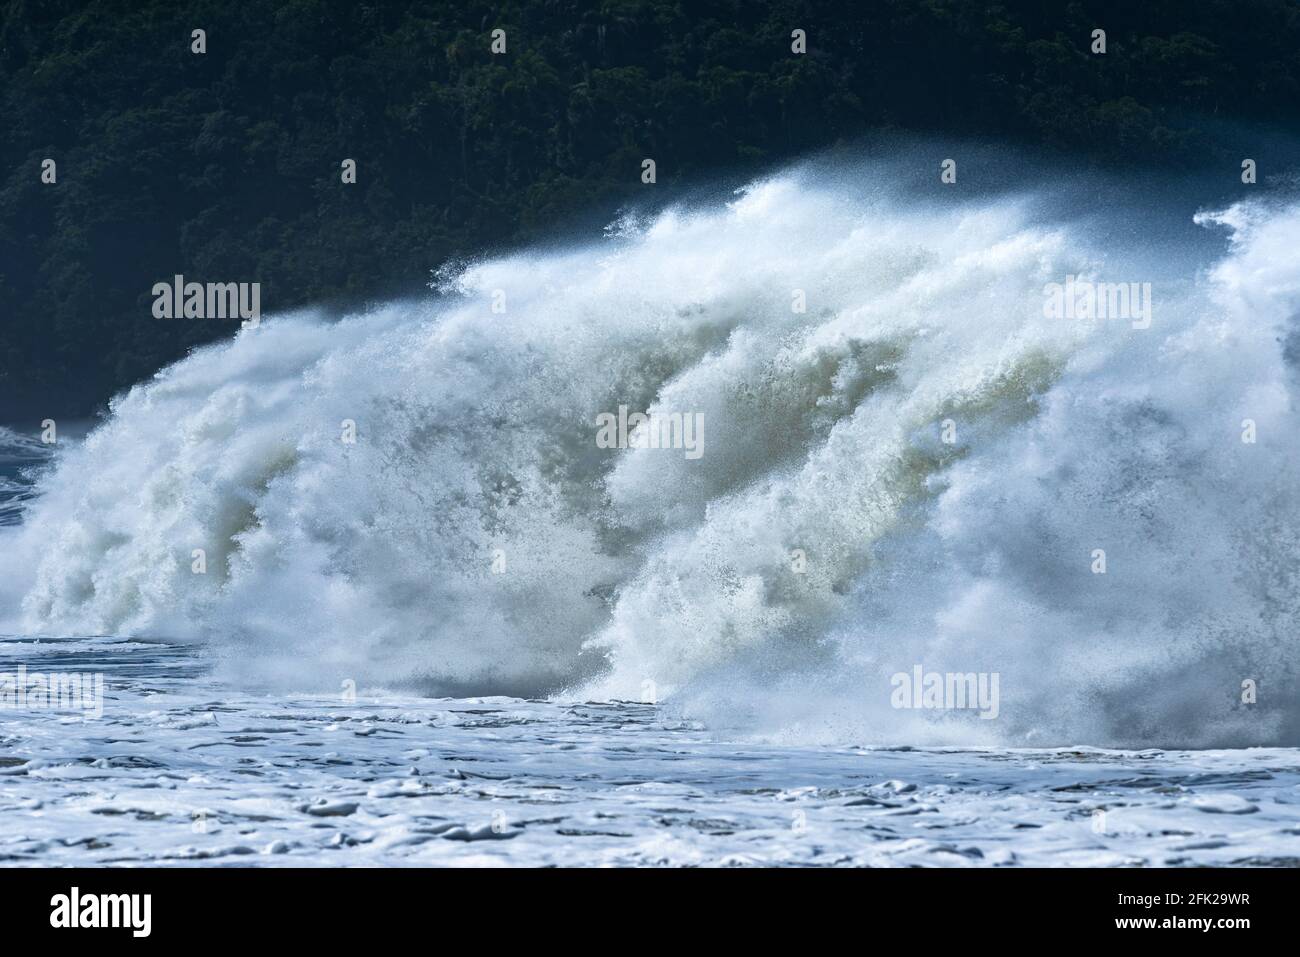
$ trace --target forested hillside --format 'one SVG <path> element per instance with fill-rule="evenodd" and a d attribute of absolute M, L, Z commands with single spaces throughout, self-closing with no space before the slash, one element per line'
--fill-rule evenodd
<path fill-rule="evenodd" d="M 235 323 L 155 320 L 150 288 L 178 272 L 202 281 L 259 281 L 267 313 L 321 300 L 344 305 L 421 288 L 439 263 L 528 238 L 645 195 L 640 162 L 654 157 L 661 190 L 717 173 L 740 172 L 883 128 L 1007 137 L 1112 163 L 1193 163 L 1220 148 L 1210 131 L 1220 119 L 1296 127 L 1300 114 L 1300 5 L 1290 0 L 1004 0 L 1001 4 L 944 0 L 526 2 L 107 0 L 78 3 L 11 0 L 0 17 L 0 421 L 84 413 L 201 342 L 234 333 Z M 357 184 L 341 183 L 340 162 L 357 160 Z M 1106 54 L 1089 52 L 1094 28 L 1107 32 Z M 57 160 L 57 183 L 40 181 L 44 158 Z M 807 53 L 791 52 L 794 29 L 806 30 Z M 190 50 L 194 29 L 206 31 L 206 53 Z M 506 53 L 489 49 L 494 29 L 505 30 Z"/>

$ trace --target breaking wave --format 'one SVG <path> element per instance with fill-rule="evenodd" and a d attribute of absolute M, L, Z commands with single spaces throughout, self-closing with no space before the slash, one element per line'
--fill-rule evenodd
<path fill-rule="evenodd" d="M 807 166 L 753 184 L 725 204 L 686 206 L 620 222 L 593 245 L 520 252 L 440 273 L 436 295 L 332 321 L 310 311 L 273 318 L 167 368 L 114 401 L 109 417 L 40 479 L 21 525 L 0 533 L 0 628 L 23 634 L 107 634 L 200 641 L 234 677 L 301 687 L 406 687 L 433 693 L 640 698 L 650 688 L 671 708 L 716 725 L 788 740 L 1219 745 L 1300 741 L 1295 663 L 1300 646 L 1297 371 L 1300 350 L 1300 206 L 1244 202 L 1197 216 L 1218 261 L 1063 212 L 1048 187 L 972 198 L 885 196 L 871 170 L 853 177 Z M 922 664 L 927 671 L 1000 674 L 999 720 L 891 707 L 890 676 Z M 1151 283 L 1151 324 L 1044 316 L 1044 287 L 1070 277 Z M 677 449 L 597 447 L 596 416 L 620 409 L 702 416 L 703 452 L 697 460 Z M 1258 704 L 1242 704 L 1244 680 L 1258 683 Z"/>

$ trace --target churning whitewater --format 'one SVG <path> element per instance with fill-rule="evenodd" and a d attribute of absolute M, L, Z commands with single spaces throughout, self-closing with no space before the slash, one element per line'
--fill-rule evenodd
<path fill-rule="evenodd" d="M 0 529 L 0 632 L 198 641 L 226 676 L 248 684 L 325 693 L 345 683 L 406 693 L 641 700 L 648 688 L 680 715 L 772 741 L 1230 746 L 1297 743 L 1300 717 L 1294 666 L 1300 649 L 1300 424 L 1296 404 L 1300 333 L 1300 207 L 1276 200 L 1197 211 L 1217 261 L 1152 246 L 1142 235 L 1062 213 L 1047 187 L 973 199 L 891 197 L 870 180 L 806 166 L 753 184 L 727 202 L 627 217 L 591 245 L 527 251 L 438 272 L 436 295 L 332 321 L 311 312 L 277 316 L 169 367 L 115 400 L 105 422 L 41 473 L 20 525 Z M 891 676 L 914 670 L 999 675 L 998 717 L 893 707 Z M 1047 288 L 1068 281 L 1151 283 L 1149 322 L 1049 315 Z M 621 409 L 699 417 L 701 452 L 598 445 L 598 420 Z M 1258 704 L 1242 704 L 1243 681 L 1260 681 Z"/>

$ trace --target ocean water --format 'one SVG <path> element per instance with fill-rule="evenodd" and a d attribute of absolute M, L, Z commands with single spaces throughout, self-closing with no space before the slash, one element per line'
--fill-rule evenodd
<path fill-rule="evenodd" d="M 0 668 L 20 660 L 33 670 L 104 673 L 108 687 L 102 718 L 87 720 L 74 712 L 33 711 L 16 721 L 6 712 L 0 756 L 0 859 L 3 865 L 396 866 L 1300 866 L 1300 751 L 1284 748 L 1201 751 L 829 746 L 727 741 L 697 722 L 676 719 L 654 706 L 631 702 L 564 702 L 503 697 L 431 698 L 389 693 L 343 701 L 335 695 L 254 692 L 216 682 L 191 649 L 121 638 L 0 641 Z"/>
<path fill-rule="evenodd" d="M 312 311 L 276 316 L 181 361 L 120 396 L 95 430 L 49 449 L 21 430 L 0 432 L 0 655 L 15 668 L 103 675 L 103 717 L 29 708 L 0 711 L 0 855 L 12 862 L 819 864 L 1292 864 L 1299 858 L 1299 552 L 1300 207 L 1284 185 L 1241 199 L 1192 200 L 1107 180 L 1010 182 L 982 192 L 886 187 L 895 164 L 801 165 L 726 195 L 618 220 L 602 237 L 441 268 L 426 301 L 390 303 L 337 321 Z M 620 409 L 700 417 L 699 456 L 674 448 L 600 448 L 597 417 Z M 1097 319 L 1045 315 L 1046 289 L 1068 281 L 1134 283 L 1149 296 L 1145 313 Z M 997 678 L 991 707 L 898 707 L 897 681 L 917 670 Z"/>

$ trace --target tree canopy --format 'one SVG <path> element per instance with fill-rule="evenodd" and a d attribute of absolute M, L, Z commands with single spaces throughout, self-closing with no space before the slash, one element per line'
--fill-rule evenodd
<path fill-rule="evenodd" d="M 1059 148 L 1113 163 L 1187 163 L 1215 148 L 1208 118 L 1294 125 L 1300 114 L 1300 5 L 1290 0 L 1006 0 L 984 3 L 961 0 L 636 0 L 504 2 L 123 0 L 9 0 L 0 21 L 0 418 L 82 414 L 202 342 L 234 333 L 235 323 L 159 321 L 150 312 L 150 288 L 179 272 L 199 280 L 260 281 L 267 312 L 324 300 L 345 305 L 420 288 L 439 263 L 534 237 L 587 212 L 612 210 L 641 190 L 641 159 L 653 157 L 662 184 L 767 164 L 881 128 L 995 136 Z M 357 160 L 357 184 L 341 185 L 340 163 Z M 57 160 L 57 184 L 39 179 L 44 158 Z M 1092 30 L 1108 34 L 1105 56 L 1090 52 Z M 807 31 L 807 53 L 791 52 L 793 29 Z M 505 30 L 506 53 L 490 52 L 492 30 Z M 195 29 L 206 31 L 206 53 L 190 51 Z"/>

